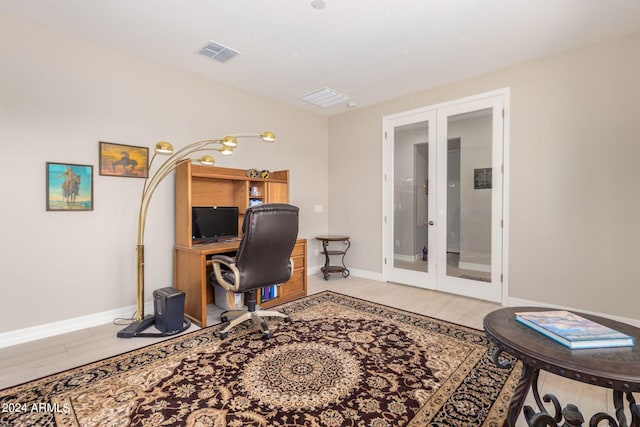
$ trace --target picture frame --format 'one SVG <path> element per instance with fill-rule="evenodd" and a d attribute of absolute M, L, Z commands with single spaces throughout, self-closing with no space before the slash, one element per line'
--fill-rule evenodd
<path fill-rule="evenodd" d="M 46 162 L 46 211 L 92 211 L 94 206 L 93 189 L 93 166 L 69 163 Z"/>
<path fill-rule="evenodd" d="M 492 189 L 492 168 L 480 168 L 478 169 L 474 169 L 474 189 Z"/>
<path fill-rule="evenodd" d="M 136 146 L 107 142 L 99 141 L 99 175 L 110 176 L 141 178 L 148 178 L 148 173 L 149 151 L 149 147 Z"/>

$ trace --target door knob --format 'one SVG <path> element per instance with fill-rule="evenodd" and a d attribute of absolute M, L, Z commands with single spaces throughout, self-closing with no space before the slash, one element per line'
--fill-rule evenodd
<path fill-rule="evenodd" d="M 428 225 L 431 226 L 435 225 L 435 221 L 431 220 L 429 222 L 428 220 Z"/>

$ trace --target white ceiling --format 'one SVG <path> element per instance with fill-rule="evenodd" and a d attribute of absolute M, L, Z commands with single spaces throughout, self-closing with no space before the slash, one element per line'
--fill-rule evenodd
<path fill-rule="evenodd" d="M 331 115 L 348 109 L 346 101 L 331 107 L 316 107 L 298 98 L 325 86 L 349 96 L 357 108 L 580 46 L 640 31 L 640 0 L 327 0 L 323 10 L 312 9 L 309 0 L 0 0 L 0 10 L 27 17 L 92 40 L 200 74 L 227 84 L 320 114 Z M 242 53 L 223 65 L 196 53 L 211 39 Z"/>

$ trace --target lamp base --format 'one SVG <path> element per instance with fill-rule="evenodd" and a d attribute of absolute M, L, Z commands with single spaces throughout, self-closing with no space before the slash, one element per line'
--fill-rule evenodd
<path fill-rule="evenodd" d="M 183 332 L 191 326 L 190 320 L 184 318 L 182 328 L 174 331 L 150 333 L 144 333 L 144 331 L 155 324 L 155 316 L 150 315 L 140 320 L 135 321 L 117 333 L 117 337 L 122 338 L 145 337 L 162 337 L 174 335 Z"/>
<path fill-rule="evenodd" d="M 117 333 L 117 337 L 122 338 L 130 338 L 138 336 L 142 332 L 150 327 L 154 325 L 155 316 L 147 316 L 140 320 L 133 322 L 123 329 Z"/>

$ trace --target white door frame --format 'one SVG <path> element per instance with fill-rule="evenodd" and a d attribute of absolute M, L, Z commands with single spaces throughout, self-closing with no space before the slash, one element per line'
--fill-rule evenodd
<path fill-rule="evenodd" d="M 503 135 L 502 164 L 501 171 L 494 171 L 494 180 L 501 176 L 502 180 L 502 206 L 498 207 L 502 217 L 500 222 L 502 229 L 501 244 L 502 252 L 499 260 L 502 268 L 501 278 L 501 293 L 489 299 L 504 305 L 508 302 L 508 293 L 509 281 L 508 266 L 509 218 L 508 214 L 509 198 L 509 161 L 510 131 L 510 88 L 505 88 L 483 93 L 442 103 L 385 116 L 382 119 L 382 156 L 383 160 L 382 187 L 382 214 L 383 220 L 381 225 L 382 245 L 381 263 L 382 267 L 382 279 L 388 282 L 392 266 L 393 253 L 389 253 L 392 247 L 389 243 L 389 228 L 394 225 L 389 222 L 391 217 L 389 209 L 390 203 L 393 203 L 393 191 L 389 192 L 389 181 L 393 178 L 389 174 L 393 169 L 393 156 L 389 155 L 390 145 L 387 135 L 393 131 L 392 122 L 398 123 L 404 121 L 411 122 L 410 118 L 415 117 L 414 122 L 418 122 L 425 117 L 431 117 L 430 112 L 449 108 L 498 96 L 502 96 L 503 102 L 503 112 L 502 131 Z"/>

